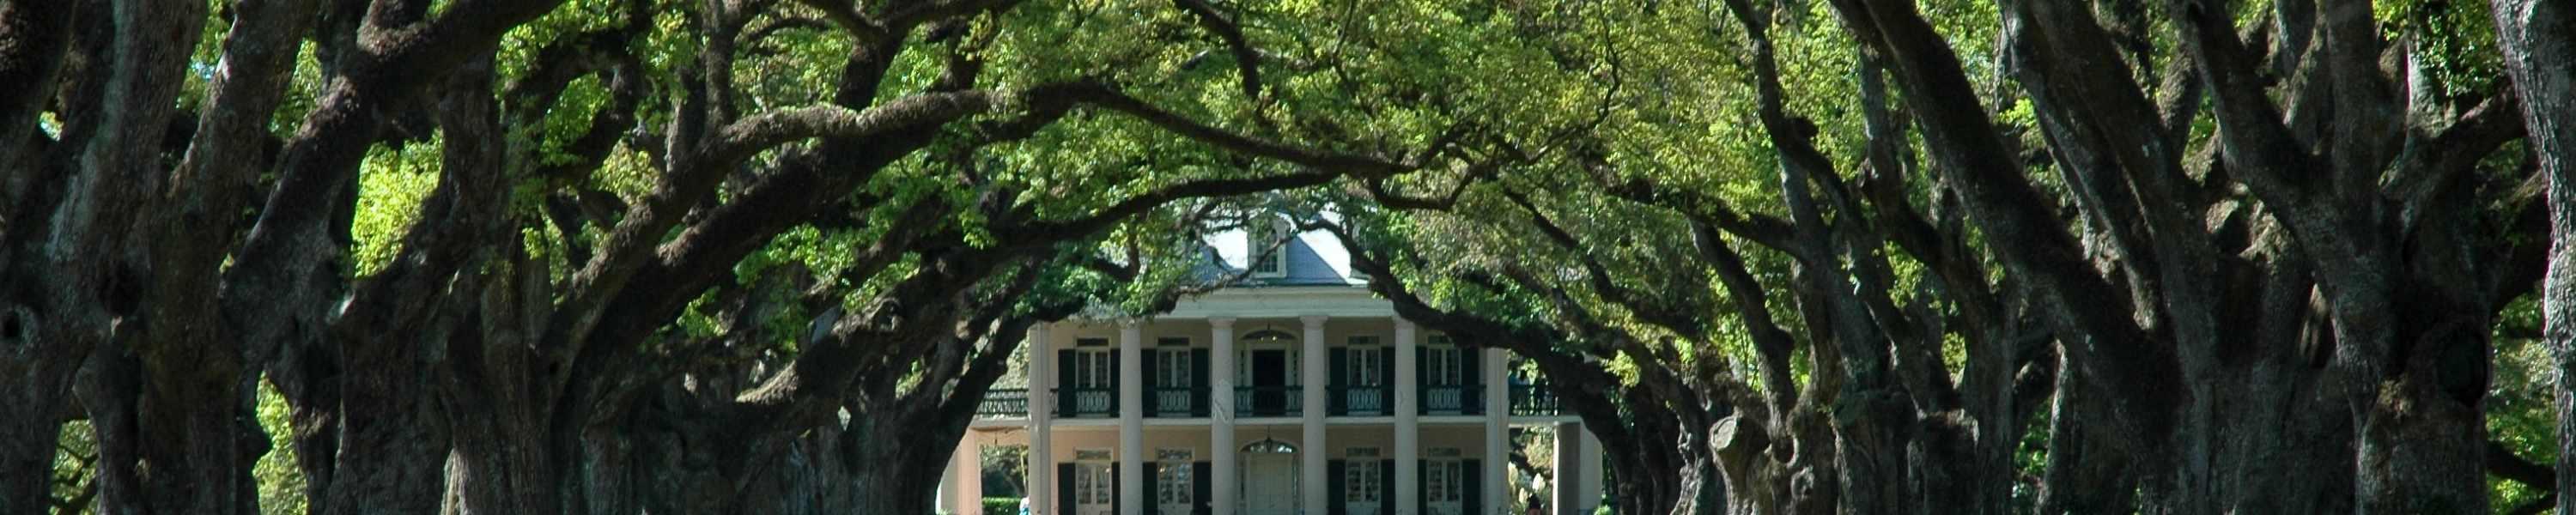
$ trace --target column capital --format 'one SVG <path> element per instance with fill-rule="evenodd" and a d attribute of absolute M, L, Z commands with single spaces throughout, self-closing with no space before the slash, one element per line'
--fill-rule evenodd
<path fill-rule="evenodd" d="M 1116 323 L 1121 329 L 1128 329 L 1139 328 L 1144 320 L 1137 318 L 1119 318 Z"/>
<path fill-rule="evenodd" d="M 1298 318 L 1308 327 L 1311 328 L 1320 327 L 1332 317 L 1326 315 L 1305 315 Z"/>
<path fill-rule="evenodd" d="M 1237 319 L 1233 317 L 1212 317 L 1206 319 L 1213 329 L 1224 330 L 1231 330 Z"/>
<path fill-rule="evenodd" d="M 1393 318 L 1395 328 L 1400 331 L 1410 331 L 1417 330 L 1418 327 L 1416 323 L 1408 319 L 1400 317 Z"/>

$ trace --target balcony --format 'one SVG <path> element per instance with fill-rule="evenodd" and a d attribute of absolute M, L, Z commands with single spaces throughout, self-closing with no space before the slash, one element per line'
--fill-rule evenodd
<path fill-rule="evenodd" d="M 1057 388 L 1056 416 L 1074 418 L 1113 417 L 1117 416 L 1117 391 L 1113 388 L 1076 388 Z"/>
<path fill-rule="evenodd" d="M 1509 394 L 1510 416 L 1552 416 L 1562 414 L 1559 400 L 1553 391 L 1545 384 L 1511 384 Z"/>
<path fill-rule="evenodd" d="M 1302 386 L 1280 385 L 1278 386 L 1242 386 L 1236 387 L 1234 408 L 1238 417 L 1289 417 L 1302 416 Z"/>
<path fill-rule="evenodd" d="M 1425 385 L 1421 387 L 1422 401 L 1420 407 L 1420 415 L 1476 415 L 1483 414 L 1481 388 L 1475 385 Z"/>
<path fill-rule="evenodd" d="M 1202 417 L 1207 416 L 1205 388 L 1191 387 L 1158 387 L 1146 389 L 1147 409 L 1146 416 L 1159 418 Z"/>
<path fill-rule="evenodd" d="M 1332 416 L 1381 416 L 1390 415 L 1391 398 L 1392 388 L 1377 385 L 1357 386 L 1334 385 L 1330 387 L 1328 400 L 1329 412 Z"/>
<path fill-rule="evenodd" d="M 1004 417 L 1025 416 L 1028 412 L 1027 389 L 990 389 L 980 403 L 976 414 L 980 417 Z"/>

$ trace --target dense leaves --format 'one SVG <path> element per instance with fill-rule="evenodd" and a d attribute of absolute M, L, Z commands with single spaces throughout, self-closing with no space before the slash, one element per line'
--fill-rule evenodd
<path fill-rule="evenodd" d="M 0 0 L 0 311 L 0 397 L 14 417 L 0 426 L 0 512 L 924 512 L 933 474 L 964 427 L 987 388 L 1010 384 L 1027 327 L 1072 316 L 1145 316 L 1226 283 L 1203 268 L 1213 236 L 1280 213 L 1346 242 L 1370 288 L 1423 327 L 1523 355 L 1609 448 L 1621 509 L 1654 513 L 2540 511 L 2557 502 L 2568 347 L 2543 266 L 2570 246 L 2548 232 L 2547 180 L 2567 173 L 2567 12 L 2552 2 L 1870 0 L 1651 2 L 972 0 L 229 0 L 190 2 Z"/>

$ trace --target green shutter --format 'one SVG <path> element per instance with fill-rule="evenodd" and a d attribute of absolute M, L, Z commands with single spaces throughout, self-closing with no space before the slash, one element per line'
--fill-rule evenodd
<path fill-rule="evenodd" d="M 1471 514 L 1483 514 L 1481 507 L 1483 480 L 1481 462 L 1476 459 L 1468 459 L 1455 462 L 1459 465 L 1460 487 L 1462 513 Z"/>
<path fill-rule="evenodd" d="M 1071 515 L 1075 512 L 1076 506 L 1075 490 L 1076 486 L 1075 477 L 1075 465 L 1071 463 L 1059 463 L 1057 467 L 1058 492 L 1056 497 L 1059 515 Z"/>
<path fill-rule="evenodd" d="M 1053 390 L 1055 416 L 1062 417 L 1069 415 L 1074 406 L 1071 384 L 1075 381 L 1076 368 L 1075 363 L 1076 351 L 1069 349 L 1059 350 L 1056 363 L 1057 373 Z"/>
<path fill-rule="evenodd" d="M 1462 347 L 1457 351 L 1461 353 L 1462 371 L 1462 383 L 1472 386 L 1463 390 L 1461 402 L 1463 414 L 1478 415 L 1484 412 L 1484 388 L 1498 387 L 1498 385 L 1483 385 L 1481 354 L 1481 349 L 1471 349 Z"/>
<path fill-rule="evenodd" d="M 1347 487 L 1346 482 L 1347 462 L 1343 460 L 1329 460 L 1327 470 L 1327 497 L 1328 515 L 1348 515 L 1347 497 L 1344 492 Z M 1320 449 L 1310 449 L 1310 451 L 1320 452 Z"/>
<path fill-rule="evenodd" d="M 1212 512 L 1212 477 L 1210 477 L 1212 467 L 1210 461 L 1197 461 L 1192 464 L 1193 497 L 1194 505 L 1191 515 L 1206 515 Z"/>
<path fill-rule="evenodd" d="M 1378 379 L 1380 385 L 1379 392 L 1381 396 L 1379 407 L 1383 413 L 1391 414 L 1394 407 L 1395 372 L 1394 363 L 1394 347 L 1382 347 L 1374 351 L 1380 354 L 1379 364 L 1381 369 Z"/>
<path fill-rule="evenodd" d="M 1195 417 L 1209 417 L 1210 358 L 1209 349 L 1196 348 L 1190 350 L 1194 382 L 1191 385 L 1191 415 Z"/>
<path fill-rule="evenodd" d="M 1161 499 L 1159 490 L 1161 481 L 1160 472 L 1161 463 L 1149 461 L 1144 465 L 1142 497 L 1142 512 L 1150 514 L 1159 513 Z"/>
<path fill-rule="evenodd" d="M 1385 459 L 1380 461 L 1380 473 L 1379 480 L 1381 489 L 1378 506 L 1378 512 L 1382 515 L 1393 515 L 1395 506 L 1396 462 L 1392 459 Z"/>
<path fill-rule="evenodd" d="M 1347 378 L 1348 349 L 1340 347 L 1329 348 L 1329 375 L 1326 382 L 1328 407 L 1327 415 L 1347 415 Z"/>

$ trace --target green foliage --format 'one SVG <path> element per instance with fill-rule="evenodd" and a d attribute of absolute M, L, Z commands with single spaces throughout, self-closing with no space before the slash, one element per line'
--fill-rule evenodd
<path fill-rule="evenodd" d="M 351 231 L 355 244 L 351 250 L 349 263 L 354 276 L 366 277 L 384 269 L 401 250 L 400 240 L 419 216 L 420 205 L 435 187 L 439 179 L 441 145 L 436 137 L 426 142 L 403 145 L 378 145 L 370 149 L 359 171 L 359 196 Z"/>
<path fill-rule="evenodd" d="M 981 500 L 983 515 L 1018 515 L 1021 498 L 1002 498 L 988 497 Z"/>
<path fill-rule="evenodd" d="M 2527 295 L 2510 304 L 2501 314 L 2494 343 L 2493 387 L 2486 402 L 2487 425 L 2492 439 L 2517 456 L 2545 466 L 2558 462 L 2557 415 L 2553 406 L 2556 361 L 2546 343 L 2529 337 L 2541 326 L 2537 295 Z M 2549 491 L 2490 475 L 2488 479 L 2490 505 L 2499 513 L 2537 501 Z"/>
<path fill-rule="evenodd" d="M 2489 2 L 2485 0 L 2401 0 L 2373 3 L 2374 13 L 2386 37 L 2396 45 L 2414 44 L 2410 54 L 2422 67 L 2437 98 L 2458 99 L 2482 96 L 2508 85 L 2501 83 L 2504 73 Z"/>
<path fill-rule="evenodd" d="M 292 444 L 293 426 L 292 411 L 281 394 L 271 385 L 264 381 L 259 383 L 255 405 L 257 420 L 262 431 L 269 436 L 272 443 L 268 453 L 261 456 L 255 465 L 252 474 L 258 485 L 259 506 L 265 515 L 282 515 L 307 513 L 306 480 L 298 463 L 296 452 Z"/>

